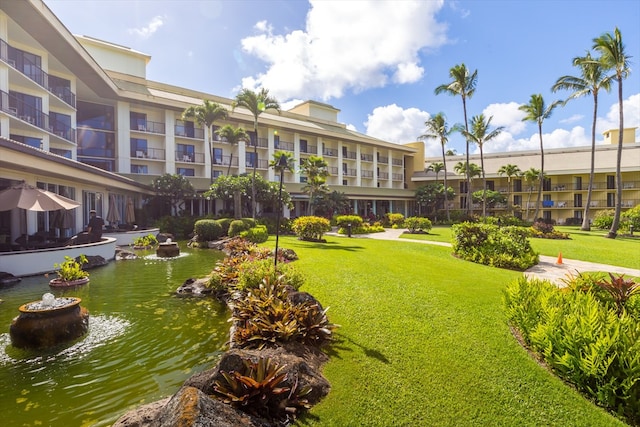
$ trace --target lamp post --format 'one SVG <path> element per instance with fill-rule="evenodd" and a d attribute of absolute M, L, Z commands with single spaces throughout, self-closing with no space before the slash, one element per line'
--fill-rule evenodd
<path fill-rule="evenodd" d="M 280 220 L 282 205 L 282 188 L 283 184 L 284 172 L 288 165 L 287 158 L 284 154 L 280 156 L 276 167 L 280 170 L 280 178 L 278 198 L 278 204 L 276 222 L 276 239 L 274 257 L 274 267 L 277 267 L 278 255 L 278 249 L 280 226 Z"/>

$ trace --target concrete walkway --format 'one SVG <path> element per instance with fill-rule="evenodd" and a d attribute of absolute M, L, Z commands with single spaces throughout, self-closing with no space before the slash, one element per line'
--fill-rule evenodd
<path fill-rule="evenodd" d="M 623 274 L 640 277 L 640 270 L 622 267 L 569 259 L 563 259 L 561 264 L 557 263 L 558 259 L 555 257 L 540 255 L 540 262 L 536 265 L 526 270 L 523 274 L 527 277 L 536 277 L 542 279 L 546 279 L 560 286 L 564 284 L 563 280 L 569 275 L 576 275 L 582 272 L 598 271 L 603 272 L 610 272 L 616 274 Z M 385 229 L 385 232 L 360 235 L 352 235 L 352 238 L 366 238 L 384 240 L 400 240 L 400 236 L 407 230 L 405 229 Z M 442 246 L 451 246 L 451 243 L 409 239 L 401 239 L 404 242 L 411 242 Z M 334 232 L 324 234 L 341 237 L 347 237 Z"/>

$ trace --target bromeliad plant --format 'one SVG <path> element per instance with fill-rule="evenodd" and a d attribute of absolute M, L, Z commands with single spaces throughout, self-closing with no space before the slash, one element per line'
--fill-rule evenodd
<path fill-rule="evenodd" d="M 596 281 L 595 284 L 600 288 L 608 293 L 612 299 L 616 307 L 617 312 L 620 317 L 623 313 L 626 305 L 630 298 L 635 295 L 640 295 L 640 284 L 631 279 L 626 279 L 623 275 L 615 276 L 609 272 L 610 281 L 605 279 Z"/>
<path fill-rule="evenodd" d="M 266 418 L 292 421 L 299 410 L 307 409 L 311 406 L 305 397 L 313 390 L 308 385 L 298 388 L 298 382 L 294 381 L 292 386 L 287 385 L 288 375 L 283 372 L 286 365 L 280 366 L 269 358 L 261 357 L 256 363 L 250 359 L 243 359 L 243 366 L 242 371 L 220 372 L 222 378 L 214 383 L 215 397 L 246 412 Z"/>
<path fill-rule="evenodd" d="M 61 263 L 55 263 L 54 266 L 57 270 L 58 279 L 61 281 L 68 282 L 85 278 L 90 274 L 82 269 L 82 264 L 89 263 L 85 255 L 81 254 L 77 260 L 68 256 L 65 256 L 65 261 Z"/>
<path fill-rule="evenodd" d="M 286 286 L 285 278 L 281 276 L 272 281 L 266 277 L 258 289 L 249 289 L 246 294 L 231 301 L 233 329 L 232 338 L 233 343 L 240 347 L 251 348 L 262 348 L 267 345 L 290 342 L 298 342 L 309 345 L 321 346 L 332 339 L 332 332 L 337 326 L 330 323 L 326 315 L 328 309 L 324 309 L 314 300 L 305 300 L 295 304 L 289 297 L 290 287 Z"/>

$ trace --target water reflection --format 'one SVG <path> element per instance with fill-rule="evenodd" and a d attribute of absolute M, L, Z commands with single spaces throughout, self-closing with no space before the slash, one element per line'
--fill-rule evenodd
<path fill-rule="evenodd" d="M 223 255 L 214 251 L 185 249 L 179 258 L 159 259 L 149 252 L 136 260 L 119 261 L 91 271 L 91 283 L 76 289 L 50 290 L 47 277 L 25 278 L 19 285 L 0 289 L 0 332 L 0 363 L 0 408 L 4 425 L 34 426 L 39 425 L 100 426 L 110 425 L 128 409 L 173 394 L 188 376 L 211 367 L 216 361 L 228 337 L 227 311 L 224 305 L 210 299 L 187 299 L 176 297 L 173 292 L 188 278 L 205 276 Z M 89 333 L 77 341 L 47 352 L 34 353 L 15 349 L 11 346 L 8 331 L 11 319 L 19 314 L 17 308 L 24 303 L 40 299 L 45 292 L 52 292 L 56 297 L 73 296 L 82 298 L 82 304 L 90 313 Z"/>

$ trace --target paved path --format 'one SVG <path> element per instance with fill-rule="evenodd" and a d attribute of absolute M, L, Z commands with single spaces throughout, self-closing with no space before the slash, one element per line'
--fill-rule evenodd
<path fill-rule="evenodd" d="M 540 255 L 540 262 L 534 266 L 525 271 L 524 275 L 528 277 L 536 277 L 548 280 L 559 285 L 564 285 L 563 279 L 570 275 L 575 275 L 580 272 L 598 271 L 615 273 L 616 274 L 623 274 L 640 277 L 640 270 L 603 264 L 589 262 L 569 259 L 563 259 L 561 264 L 557 263 L 558 259 L 555 257 Z M 367 238 L 385 240 L 399 240 L 401 236 L 407 229 L 385 229 L 385 232 L 360 235 L 353 235 L 352 238 Z M 422 240 L 406 239 L 401 239 L 405 242 L 412 242 L 442 246 L 451 246 L 451 243 Z M 325 234 L 334 236 L 347 237 L 333 232 Z"/>

